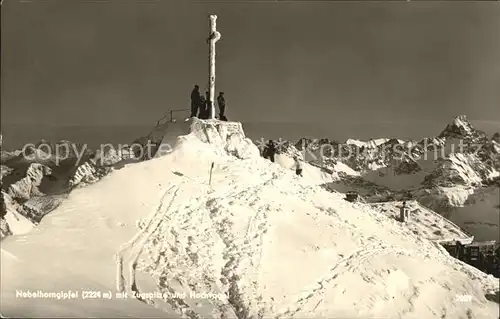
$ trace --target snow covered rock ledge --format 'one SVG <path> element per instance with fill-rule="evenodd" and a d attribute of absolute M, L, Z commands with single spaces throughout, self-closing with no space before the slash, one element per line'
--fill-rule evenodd
<path fill-rule="evenodd" d="M 212 150 L 218 155 L 231 155 L 241 159 L 246 159 L 259 157 L 259 150 L 250 139 L 245 136 L 241 123 L 235 122 L 228 122 L 216 120 L 201 120 L 196 118 L 192 118 L 185 122 L 175 123 L 170 123 L 165 129 L 165 134 L 155 156 L 158 157 L 170 153 L 173 149 L 177 148 L 186 141 L 195 139 L 211 145 Z"/>

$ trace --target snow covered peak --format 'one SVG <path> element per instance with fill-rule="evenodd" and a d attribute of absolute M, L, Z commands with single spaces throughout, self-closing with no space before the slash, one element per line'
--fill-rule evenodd
<path fill-rule="evenodd" d="M 345 144 L 350 145 L 354 145 L 358 147 L 376 148 L 376 147 L 385 143 L 389 141 L 391 139 L 385 138 L 379 138 L 377 139 L 371 139 L 368 141 L 363 141 L 355 139 L 348 139 L 345 143 Z"/>
<path fill-rule="evenodd" d="M 465 130 L 471 130 L 473 129 L 471 124 L 468 120 L 466 116 L 467 115 L 460 115 L 456 117 L 455 117 L 453 121 L 453 125 L 458 127 L 462 127 Z"/>
<path fill-rule="evenodd" d="M 353 145 L 358 147 L 362 147 L 366 145 L 366 142 L 355 139 L 350 139 L 346 140 L 345 144 L 349 145 Z"/>
<path fill-rule="evenodd" d="M 212 145 L 209 147 L 218 154 L 225 155 L 232 155 L 242 159 L 255 158 L 260 156 L 259 150 L 250 139 L 246 137 L 241 123 L 235 122 L 229 122 L 214 120 L 200 120 L 195 118 L 186 122 L 189 128 L 189 134 L 182 136 L 178 136 L 176 144 L 172 142 L 172 135 L 167 131 L 162 143 L 166 142 L 172 145 L 177 145 L 193 138 L 204 143 Z"/>
<path fill-rule="evenodd" d="M 452 123 L 448 124 L 444 130 L 440 134 L 438 137 L 443 138 L 456 138 L 472 140 L 476 142 L 486 137 L 485 133 L 481 131 L 475 129 L 465 115 L 459 115 L 453 119 Z"/>
<path fill-rule="evenodd" d="M 466 136 L 471 135 L 474 130 L 474 129 L 471 123 L 470 123 L 465 115 L 460 115 L 456 117 L 455 117 L 451 123 L 447 125 L 447 126 L 444 131 L 440 134 L 440 137 L 448 137 L 448 135 L 453 135 L 452 137 L 456 137 L 455 135 Z"/>
<path fill-rule="evenodd" d="M 411 146 L 412 144 L 412 142 L 411 141 L 407 141 L 395 138 L 390 138 L 392 139 L 389 139 L 381 145 L 389 146 L 402 145 L 406 145 Z"/>
<path fill-rule="evenodd" d="M 142 145 L 142 156 L 138 156 L 144 160 L 168 154 L 179 148 L 183 148 L 187 145 L 192 148 L 196 144 L 200 149 L 209 149 L 219 155 L 232 155 L 242 159 L 260 156 L 259 148 L 249 139 L 245 135 L 241 123 L 212 120 L 202 120 L 195 118 L 190 118 L 185 121 L 173 122 L 168 122 L 157 126 L 145 137 L 141 137 L 135 141 L 135 145 Z M 153 145 L 152 149 L 146 145 Z M 135 148 L 134 152 L 137 153 Z"/>

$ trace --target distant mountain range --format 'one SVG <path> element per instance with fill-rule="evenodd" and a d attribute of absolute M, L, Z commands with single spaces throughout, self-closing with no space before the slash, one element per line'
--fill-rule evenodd
<path fill-rule="evenodd" d="M 282 153 L 292 153 L 302 156 L 304 160 L 336 176 L 335 181 L 323 186 L 329 189 L 341 192 L 355 191 L 362 195 L 366 200 L 373 203 L 397 200 L 415 200 L 452 220 L 481 240 L 497 239 L 499 235 L 499 205 L 500 195 L 498 190 L 500 171 L 500 133 L 489 135 L 475 128 L 465 116 L 458 116 L 441 131 L 432 136 L 418 140 L 410 140 L 395 138 L 379 138 L 363 141 L 356 139 L 340 140 L 301 138 L 296 142 L 282 140 Z M 2 235 L 13 233 L 17 219 L 11 217 L 20 214 L 35 224 L 63 200 L 71 189 L 95 182 L 113 170 L 114 165 L 125 159 L 115 149 L 103 153 L 91 148 L 85 150 L 80 157 L 74 151 L 59 158 L 45 154 L 37 146 L 46 143 L 54 149 L 69 144 L 79 152 L 84 149 L 83 145 L 65 140 L 55 143 L 43 140 L 25 149 L 24 156 L 19 149 L 14 151 L 1 150 L 2 206 Z M 156 138 L 153 130 L 149 135 L 145 135 L 134 142 L 151 139 L 160 144 L 163 134 L 163 129 Z M 11 220 L 9 229 L 6 220 Z M 130 150 L 118 150 L 125 153 Z"/>
<path fill-rule="evenodd" d="M 305 161 L 313 162 L 327 170 L 335 171 L 335 166 L 342 163 L 353 169 L 355 174 L 340 174 L 340 179 L 326 186 L 330 189 L 342 192 L 353 191 L 359 192 L 370 202 L 381 202 L 395 200 L 417 200 L 424 205 L 447 217 L 475 235 L 478 240 L 499 239 L 500 213 L 499 209 L 500 161 L 500 136 L 498 132 L 489 137 L 485 132 L 476 129 L 464 115 L 457 117 L 436 135 L 419 140 L 409 140 L 390 138 L 380 138 L 363 141 L 352 139 L 343 142 L 326 139 L 314 139 L 304 138 L 295 143 L 283 140 L 284 152 L 301 153 Z"/>
<path fill-rule="evenodd" d="M 371 137 L 395 137 L 405 139 L 420 139 L 429 131 L 433 130 L 438 131 L 442 126 L 442 122 L 438 120 L 426 121 L 402 121 L 380 122 L 361 118 L 357 121 L 346 121 L 334 120 L 330 122 L 324 119 L 322 123 L 300 122 L 242 122 L 246 135 L 253 140 L 257 140 L 261 138 L 281 138 L 296 142 L 303 137 L 327 137 L 339 140 L 356 139 L 367 139 Z M 42 138 L 50 141 L 69 140 L 87 144 L 91 147 L 97 147 L 103 143 L 127 143 L 148 132 L 151 128 L 151 124 L 140 124 L 132 123 L 128 125 L 119 124 L 105 125 L 53 125 L 49 126 L 28 124 L 16 124 L 2 123 L 2 133 L 4 137 L 4 146 L 9 149 L 20 149 L 24 144 L 36 142 Z M 480 121 L 471 121 L 474 126 L 483 130 L 490 135 L 496 132 L 500 124 L 494 122 Z M 239 121 L 239 119 L 228 119 Z"/>

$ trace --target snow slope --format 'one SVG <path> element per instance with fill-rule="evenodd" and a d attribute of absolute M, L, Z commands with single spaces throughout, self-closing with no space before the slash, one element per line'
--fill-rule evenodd
<path fill-rule="evenodd" d="M 177 140 L 176 150 L 165 156 L 126 166 L 103 178 L 100 182 L 72 192 L 67 200 L 41 221 L 40 225 L 29 234 L 9 237 L 2 242 L 0 310 L 4 316 L 139 317 L 179 317 L 181 312 L 188 317 L 251 317 L 300 318 L 312 317 L 461 318 L 497 318 L 499 305 L 486 299 L 484 295 L 498 289 L 498 280 L 452 258 L 440 247 L 366 205 L 352 204 L 343 200 L 343 195 L 328 192 L 298 177 L 288 169 L 263 159 L 247 144 L 237 151 L 244 159 L 231 155 L 234 139 L 244 141 L 243 132 L 226 135 L 212 130 L 218 121 L 190 122 L 192 133 Z M 153 293 L 156 287 L 169 295 L 187 293 L 185 298 L 170 298 L 166 303 L 158 298 L 93 300 L 22 299 L 15 296 L 15 289 L 43 290 L 49 292 L 71 289 L 75 291 L 90 290 Z M 457 302 L 460 295 L 470 295 L 471 302 Z M 210 186 L 209 171 L 211 162 L 215 163 Z M 204 295 L 188 296 L 193 291 Z"/>
<path fill-rule="evenodd" d="M 407 205 L 410 212 L 410 220 L 406 223 L 410 230 L 419 236 L 439 243 L 460 241 L 464 244 L 468 244 L 472 242 L 474 237 L 463 231 L 460 227 L 433 211 L 424 207 L 415 201 L 408 201 Z M 402 202 L 386 202 L 384 203 L 379 203 L 371 204 L 372 207 L 381 212 L 394 219 L 399 219 L 400 209 Z"/>
<path fill-rule="evenodd" d="M 322 169 L 321 165 L 317 165 L 313 162 L 310 163 L 306 162 L 302 162 L 302 170 L 303 168 L 302 176 L 302 180 L 306 183 L 317 185 L 328 183 L 332 182 L 338 179 L 338 173 L 342 172 L 346 174 L 358 174 L 346 165 L 342 163 L 338 163 L 335 165 L 333 170 Z M 295 172 L 296 166 L 295 162 L 293 158 L 287 154 L 275 154 L 275 162 L 284 168 L 289 170 Z"/>
<path fill-rule="evenodd" d="M 9 226 L 9 229 L 12 234 L 24 234 L 29 232 L 32 230 L 34 226 L 32 222 L 23 216 L 18 213 L 14 211 L 8 211 L 5 215 L 4 217 L 6 221 Z"/>

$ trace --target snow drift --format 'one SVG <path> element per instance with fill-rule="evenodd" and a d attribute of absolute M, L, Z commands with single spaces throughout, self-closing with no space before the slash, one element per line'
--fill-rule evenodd
<path fill-rule="evenodd" d="M 321 317 L 492 318 L 498 316 L 498 305 L 485 297 L 499 289 L 498 280 L 454 259 L 436 244 L 366 205 L 346 203 L 341 194 L 329 192 L 297 176 L 291 170 L 261 158 L 256 147 L 245 138 L 240 124 L 197 120 L 184 123 L 187 134 L 179 137 L 166 133 L 162 140 L 175 146 L 168 154 L 117 169 L 98 183 L 76 190 L 29 234 L 7 237 L 2 243 L 1 270 L 1 309 L 4 316 L 140 317 L 293 318 Z M 79 298 L 65 300 L 16 298 L 16 291 L 79 291 Z M 95 298 L 82 300 L 85 291 L 111 292 L 111 299 Z M 129 295 L 124 299 L 114 298 L 117 292 Z M 470 296 L 471 302 L 460 302 L 463 295 Z M 214 166 L 211 182 L 209 173 L 212 162 Z"/>

